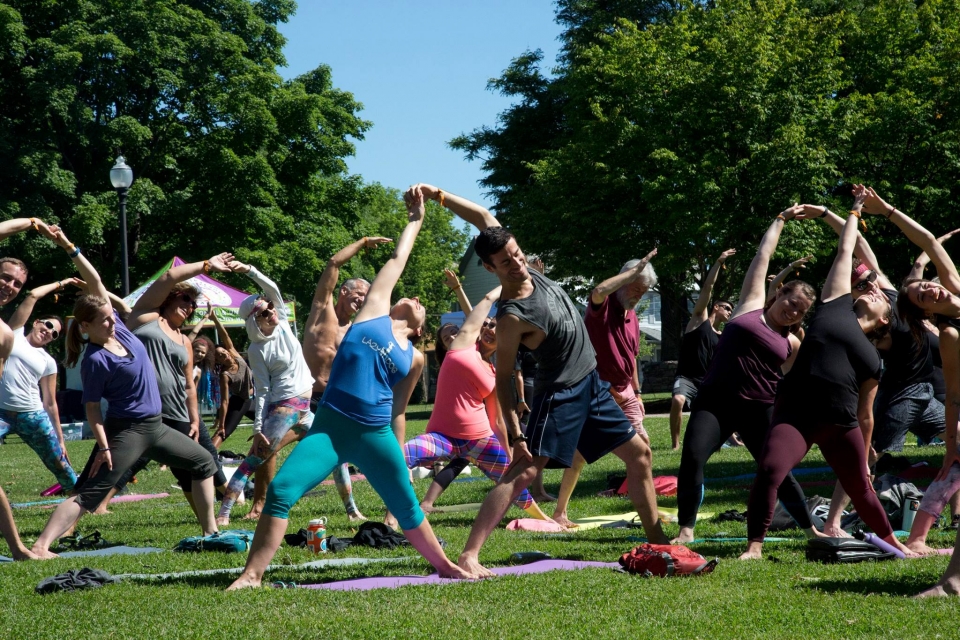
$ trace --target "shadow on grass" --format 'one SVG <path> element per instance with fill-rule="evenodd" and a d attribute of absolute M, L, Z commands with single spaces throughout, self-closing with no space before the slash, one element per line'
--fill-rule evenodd
<path fill-rule="evenodd" d="M 913 596 L 933 585 L 937 580 L 919 576 L 875 576 L 842 580 L 820 580 L 798 586 L 804 590 L 814 592 L 837 593 L 847 593 L 864 595 L 879 594 L 897 596 Z"/>

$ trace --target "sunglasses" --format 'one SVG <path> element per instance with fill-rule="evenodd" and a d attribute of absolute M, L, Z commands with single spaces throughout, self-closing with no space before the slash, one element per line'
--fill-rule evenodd
<path fill-rule="evenodd" d="M 485 329 L 490 328 L 494 328 L 497 326 L 497 322 L 495 319 L 491 319 L 487 318 L 483 323 L 481 327 Z"/>
<path fill-rule="evenodd" d="M 869 288 L 871 284 L 877 280 L 877 275 L 876 271 L 869 271 L 864 279 L 854 284 L 854 288 L 858 291 L 862 292 Z"/>
<path fill-rule="evenodd" d="M 720 308 L 729 313 L 732 312 L 733 308 L 731 306 L 727 305 L 719 305 Z"/>
<path fill-rule="evenodd" d="M 266 309 L 258 314 L 258 317 L 266 319 L 268 318 L 274 309 L 274 305 L 272 301 L 268 301 Z"/>
<path fill-rule="evenodd" d="M 179 300 L 191 306 L 194 311 L 197 309 L 198 305 L 196 300 L 191 296 L 187 293 L 184 293 L 179 296 Z"/>
<path fill-rule="evenodd" d="M 47 320 L 42 321 L 43 326 L 49 331 L 51 335 L 53 340 L 55 340 L 60 336 L 60 332 L 54 328 L 55 326 L 51 321 Z"/>

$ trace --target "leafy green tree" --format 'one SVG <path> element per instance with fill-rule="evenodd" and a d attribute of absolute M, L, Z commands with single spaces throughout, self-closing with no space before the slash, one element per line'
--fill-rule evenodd
<path fill-rule="evenodd" d="M 781 0 L 658 3 L 566 0 L 558 3 L 558 18 L 564 26 L 564 48 L 551 78 L 541 70 L 542 54 L 530 51 L 517 58 L 491 88 L 514 98 L 514 105 L 500 115 L 497 128 L 480 128 L 451 142 L 470 158 L 484 158 L 485 185 L 497 200 L 498 217 L 518 234 L 522 246 L 548 260 L 558 277 L 580 275 L 593 282 L 658 244 L 657 267 L 663 299 L 664 358 L 676 357 L 689 289 L 724 248 L 738 248 L 741 254 L 718 285 L 717 296 L 734 295 L 761 233 L 773 215 L 795 201 L 822 202 L 842 211 L 852 182 L 869 182 L 934 230 L 945 230 L 957 193 L 957 51 L 959 13 L 955 0 L 916 3 L 899 0 L 835 3 Z M 774 267 L 807 252 L 824 258 L 834 252 L 834 235 L 818 223 L 793 223 L 785 231 Z M 906 268 L 912 257 L 898 233 L 877 220 L 868 233 L 887 269 Z M 822 259 L 807 275 L 816 283 L 830 262 Z"/>
<path fill-rule="evenodd" d="M 283 80 L 276 69 L 284 64 L 284 39 L 277 29 L 296 9 L 293 0 L 130 0 L 122 3 L 111 0 L 1 0 L 0 15 L 0 219 L 32 216 L 63 225 L 116 289 L 120 280 L 118 202 L 107 177 L 115 157 L 122 152 L 137 175 L 128 199 L 131 284 L 141 281 L 175 253 L 193 261 L 226 249 L 257 264 L 301 304 L 309 304 L 318 275 L 334 252 L 363 234 L 383 234 L 372 222 L 390 222 L 400 203 L 398 195 L 347 174 L 345 161 L 371 124 L 358 116 L 361 106 L 352 95 L 333 86 L 330 68 L 323 65 L 292 80 Z M 67 258 L 33 235 L 19 235 L 0 248 L 3 254 L 24 258 L 31 266 L 31 284 L 52 280 L 72 270 Z M 457 251 L 456 233 L 436 227 L 432 232 L 447 239 L 431 247 L 437 250 Z M 410 269 L 403 285 L 413 291 L 430 291 Z M 448 254 L 427 258 L 418 247 L 420 260 L 450 262 L 460 256 Z M 371 271 L 376 264 L 360 260 L 356 268 Z M 232 283 L 249 288 L 245 278 L 233 278 Z"/>

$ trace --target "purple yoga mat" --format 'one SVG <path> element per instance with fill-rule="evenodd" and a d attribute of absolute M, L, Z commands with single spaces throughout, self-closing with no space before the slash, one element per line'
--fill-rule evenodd
<path fill-rule="evenodd" d="M 441 578 L 436 574 L 425 576 L 408 576 L 374 577 L 319 584 L 305 585 L 300 585 L 300 588 L 335 590 L 369 590 L 383 588 L 393 588 L 411 585 L 446 584 L 461 582 L 457 580 Z M 556 570 L 574 570 L 586 568 L 619 568 L 619 563 L 615 562 L 609 563 L 550 559 L 523 565 L 495 568 L 491 570 L 498 576 L 535 574 Z"/>

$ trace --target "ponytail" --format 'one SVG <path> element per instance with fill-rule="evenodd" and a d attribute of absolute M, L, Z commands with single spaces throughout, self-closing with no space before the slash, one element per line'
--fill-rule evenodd
<path fill-rule="evenodd" d="M 89 322 L 94 320 L 100 308 L 109 303 L 109 301 L 99 296 L 93 295 L 82 295 L 74 305 L 73 321 L 67 331 L 65 340 L 67 353 L 64 363 L 67 368 L 75 367 L 85 346 L 89 341 L 83 338 L 80 326 L 81 322 Z"/>

